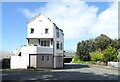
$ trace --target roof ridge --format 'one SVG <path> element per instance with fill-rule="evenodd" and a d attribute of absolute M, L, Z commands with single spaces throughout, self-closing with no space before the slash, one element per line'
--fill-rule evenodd
<path fill-rule="evenodd" d="M 37 14 L 26 23 L 28 23 L 32 22 L 34 20 L 39 16 L 43 14 L 39 13 Z"/>

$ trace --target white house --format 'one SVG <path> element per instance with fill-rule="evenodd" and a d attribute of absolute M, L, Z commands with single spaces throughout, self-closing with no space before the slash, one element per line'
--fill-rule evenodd
<path fill-rule="evenodd" d="M 38 14 L 29 21 L 28 20 L 27 27 L 27 45 L 24 45 L 20 47 L 20 48 L 13 51 L 14 56 L 11 56 L 11 69 L 18 69 L 20 68 L 27 69 L 27 67 L 31 67 L 38 68 L 38 67 L 43 68 L 63 68 L 63 61 L 64 39 L 64 35 L 63 30 L 59 29 L 56 25 L 55 23 L 54 23 L 48 18 L 41 14 Z"/>

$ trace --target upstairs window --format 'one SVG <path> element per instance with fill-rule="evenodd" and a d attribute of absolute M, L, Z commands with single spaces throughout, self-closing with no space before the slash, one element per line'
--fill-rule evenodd
<path fill-rule="evenodd" d="M 59 38 L 59 30 L 57 28 L 56 36 Z"/>
<path fill-rule="evenodd" d="M 42 20 L 39 20 L 39 22 L 42 22 Z"/>
<path fill-rule="evenodd" d="M 58 50 L 59 48 L 59 42 L 57 42 L 56 47 Z"/>
<path fill-rule="evenodd" d="M 30 31 L 31 34 L 34 33 L 34 29 L 32 27 Z"/>
<path fill-rule="evenodd" d="M 60 44 L 60 47 L 61 51 L 63 46 L 62 45 L 62 41 Z"/>
<path fill-rule="evenodd" d="M 56 46 L 57 49 L 61 49 L 62 51 L 63 48 L 63 46 L 62 42 L 57 41 Z"/>
<path fill-rule="evenodd" d="M 41 41 L 41 46 L 48 46 L 49 48 L 50 44 L 50 41 Z"/>
<path fill-rule="evenodd" d="M 48 28 L 45 28 L 45 34 L 48 34 Z"/>

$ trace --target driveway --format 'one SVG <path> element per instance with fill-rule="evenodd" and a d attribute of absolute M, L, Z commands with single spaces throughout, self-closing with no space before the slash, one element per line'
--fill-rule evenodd
<path fill-rule="evenodd" d="M 17 80 L 21 81 L 28 80 L 118 80 L 118 70 L 117 68 L 113 68 L 101 66 L 93 65 L 88 65 L 72 64 L 65 64 L 64 69 L 36 69 L 20 70 L 3 70 L 2 73 L 2 80 Z"/>

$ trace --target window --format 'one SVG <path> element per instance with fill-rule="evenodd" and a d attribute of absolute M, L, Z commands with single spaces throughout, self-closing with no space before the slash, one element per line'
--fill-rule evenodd
<path fill-rule="evenodd" d="M 57 44 L 57 49 L 59 49 L 59 42 L 57 42 L 57 43 L 56 46 Z"/>
<path fill-rule="evenodd" d="M 61 49 L 62 51 L 63 47 L 62 42 L 57 41 L 56 47 L 57 49 Z"/>
<path fill-rule="evenodd" d="M 48 41 L 41 41 L 41 46 L 50 46 L 50 42 Z"/>
<path fill-rule="evenodd" d="M 31 32 L 29 33 L 34 33 L 34 29 L 32 28 L 31 27 Z"/>
<path fill-rule="evenodd" d="M 21 56 L 21 52 L 20 52 L 18 56 Z"/>
<path fill-rule="evenodd" d="M 45 28 L 45 34 L 48 34 L 48 28 Z"/>
<path fill-rule="evenodd" d="M 46 41 L 44 41 L 44 46 L 46 46 Z"/>
<path fill-rule="evenodd" d="M 56 35 L 58 38 L 59 36 L 59 30 L 57 30 Z"/>
<path fill-rule="evenodd" d="M 49 43 L 50 45 L 49 41 L 46 41 L 46 46 L 50 46 Z"/>
<path fill-rule="evenodd" d="M 60 49 L 62 49 L 62 41 L 60 44 Z"/>
<path fill-rule="evenodd" d="M 42 61 L 44 61 L 44 56 L 42 56 Z"/>
<path fill-rule="evenodd" d="M 41 41 L 41 46 L 43 46 L 43 41 Z"/>
<path fill-rule="evenodd" d="M 50 57 L 48 55 L 47 57 L 47 61 L 50 61 Z"/>
<path fill-rule="evenodd" d="M 41 22 L 42 22 L 42 20 L 38 20 Z"/>

